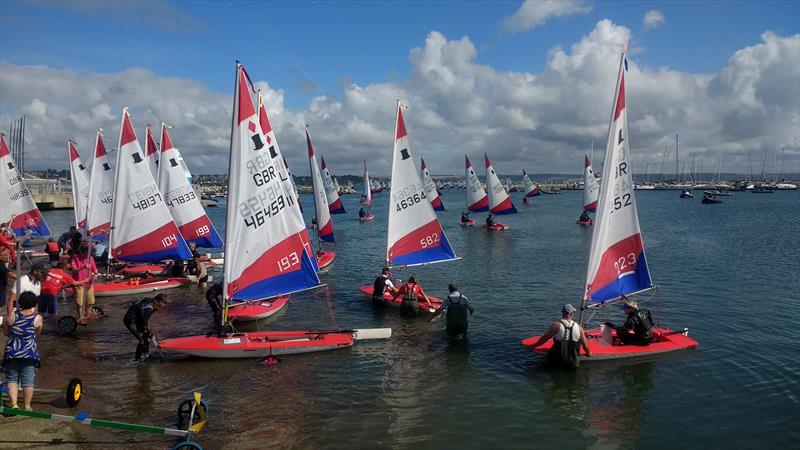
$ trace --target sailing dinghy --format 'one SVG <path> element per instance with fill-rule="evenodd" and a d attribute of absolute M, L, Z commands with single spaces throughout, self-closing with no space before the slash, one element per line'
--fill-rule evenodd
<path fill-rule="evenodd" d="M 85 230 L 89 193 L 89 176 L 88 171 L 82 162 L 75 146 L 76 144 L 70 140 L 68 143 L 68 152 L 70 160 L 70 173 L 76 230 Z"/>
<path fill-rule="evenodd" d="M 426 265 L 441 262 L 458 260 L 444 232 L 431 203 L 428 199 L 418 170 L 410 150 L 409 140 L 399 101 L 395 110 L 397 115 L 392 163 L 391 187 L 391 198 L 389 204 L 386 261 L 386 267 Z M 373 286 L 361 286 L 359 290 L 371 299 Z M 441 308 L 441 304 L 433 301 L 427 312 L 434 313 Z M 390 299 L 386 297 L 390 305 L 399 307 L 402 302 L 400 297 Z"/>
<path fill-rule="evenodd" d="M 624 51 L 620 59 L 616 89 L 610 123 L 598 209 L 592 241 L 579 324 L 584 325 L 584 312 L 606 303 L 620 300 L 625 296 L 643 292 L 654 288 L 647 265 L 634 195 L 628 134 L 624 76 L 627 64 Z M 653 326 L 653 342 L 648 346 L 620 345 L 615 331 L 604 326 L 600 329 L 586 330 L 592 355 L 591 359 L 580 354 L 581 361 L 615 359 L 650 355 L 697 347 L 698 343 L 687 336 L 689 330 L 675 331 Z M 554 342 L 550 340 L 545 344 L 534 349 L 539 352 L 547 352 Z M 535 336 L 522 341 L 522 345 L 529 346 L 536 342 L 540 336 Z"/>
<path fill-rule="evenodd" d="M 541 195 L 541 193 L 539 189 L 532 181 L 525 170 L 522 170 L 523 176 L 523 185 L 525 193 L 524 197 L 530 198 Z"/>
<path fill-rule="evenodd" d="M 15 235 L 21 237 L 29 233 L 31 237 L 44 237 L 50 235 L 50 231 L 32 197 L 31 193 L 26 186 L 21 173 L 17 170 L 15 162 L 5 141 L 5 135 L 0 133 L 0 184 L 0 223 L 7 223 L 12 228 Z"/>
<path fill-rule="evenodd" d="M 328 202 L 328 206 L 330 214 L 342 214 L 346 213 L 340 197 L 340 189 L 335 180 L 331 175 L 323 156 L 321 158 L 323 186 Z"/>
<path fill-rule="evenodd" d="M 318 165 L 308 129 L 306 126 L 307 144 L 312 185 L 314 196 L 314 202 L 317 221 L 318 249 L 316 253 L 317 259 L 317 263 L 320 269 L 326 267 L 332 263 L 335 257 L 335 252 L 329 251 L 323 251 L 322 242 L 335 242 L 333 224 L 326 191 L 321 173 Z"/>
<path fill-rule="evenodd" d="M 311 255 L 304 223 L 293 193 L 286 190 L 284 164 L 274 145 L 267 140 L 261 128 L 251 93 L 251 88 L 242 65 L 237 62 L 228 178 L 230 183 L 228 193 L 229 205 L 226 218 L 226 260 L 223 282 L 223 300 L 226 306 L 221 325 L 227 325 L 228 301 L 244 301 L 251 299 L 268 298 L 312 288 L 319 284 L 316 266 Z M 213 358 L 247 358 L 328 350 L 351 346 L 355 340 L 389 338 L 392 329 L 357 330 L 290 331 L 233 333 L 190 336 L 163 340 L 158 344 L 163 351 Z"/>
<path fill-rule="evenodd" d="M 515 214 L 517 211 L 513 204 L 509 195 L 493 168 L 487 154 L 485 152 L 486 181 L 487 185 L 490 213 L 500 215 Z M 496 222 L 491 227 L 484 223 L 483 226 L 491 231 L 500 231 L 509 229 L 509 226 L 502 223 Z"/>
<path fill-rule="evenodd" d="M 85 232 L 89 239 L 99 241 L 107 241 L 111 224 L 111 216 L 113 200 L 115 173 L 111 165 L 103 140 L 102 129 L 99 129 L 96 135 L 95 147 L 90 179 Z"/>
<path fill-rule="evenodd" d="M 466 189 L 466 205 L 468 210 L 474 212 L 483 212 L 489 210 L 489 200 L 486 192 L 477 176 L 467 155 L 465 155 L 465 167 Z"/>
<path fill-rule="evenodd" d="M 360 204 L 367 207 L 366 211 L 366 215 L 358 217 L 361 222 L 374 220 L 375 216 L 371 214 L 372 196 L 370 184 L 368 171 L 366 161 L 364 161 L 363 189 L 363 192 Z"/>
<path fill-rule="evenodd" d="M 424 159 L 421 159 L 421 170 L 423 185 L 424 183 L 425 192 L 429 199 L 434 211 L 445 211 L 445 208 L 443 204 L 438 190 L 436 185 L 433 181 L 425 163 Z"/>
<path fill-rule="evenodd" d="M 147 160 L 147 165 L 157 185 L 159 185 L 159 176 L 160 178 L 159 163 L 160 157 L 158 148 L 156 145 L 154 137 L 151 130 L 151 124 L 148 124 L 145 130 L 145 146 L 144 153 L 146 162 Z M 164 128 L 164 124 L 162 122 L 162 140 L 163 138 Z M 163 140 L 161 144 L 163 147 L 164 143 Z"/>

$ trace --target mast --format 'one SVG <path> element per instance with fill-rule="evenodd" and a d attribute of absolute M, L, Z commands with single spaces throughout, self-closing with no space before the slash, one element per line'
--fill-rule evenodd
<path fill-rule="evenodd" d="M 678 135 L 676 132 L 675 137 L 676 167 L 675 176 L 676 184 L 677 184 L 679 177 L 679 144 Z"/>
<path fill-rule="evenodd" d="M 233 160 L 234 142 L 233 135 L 236 131 L 237 109 L 237 105 L 239 101 L 240 91 L 239 87 L 240 83 L 240 73 L 242 66 L 240 62 L 236 59 L 235 89 L 233 99 L 231 123 L 231 136 L 229 150 L 229 162 L 227 174 L 230 176 Z M 223 275 L 222 286 L 222 300 L 224 307 L 220 325 L 224 327 L 227 321 L 227 314 L 229 306 L 228 287 L 229 279 Z M 224 253 L 228 254 L 230 242 L 228 233 L 233 222 L 232 214 L 226 212 L 226 225 L 224 245 Z M 228 195 L 228 201 L 231 202 L 231 197 Z M 234 203 L 239 199 L 233 198 Z M 238 194 L 238 189 L 234 192 Z"/>
<path fill-rule="evenodd" d="M 400 112 L 400 100 L 396 99 L 396 116 L 394 133 L 392 135 L 392 168 L 390 172 L 390 178 L 393 173 L 395 161 L 394 160 L 396 151 L 395 148 L 397 140 L 398 124 L 398 120 Z M 389 241 L 392 209 L 392 202 L 390 197 L 388 204 L 389 210 L 387 214 L 387 249 L 384 256 L 386 257 L 384 267 L 390 267 L 389 250 Z M 389 196 L 394 196 L 396 192 L 392 191 Z"/>

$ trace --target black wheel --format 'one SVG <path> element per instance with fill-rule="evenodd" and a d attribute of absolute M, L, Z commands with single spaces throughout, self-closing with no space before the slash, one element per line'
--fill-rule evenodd
<path fill-rule="evenodd" d="M 73 333 L 77 328 L 77 320 L 72 316 L 63 316 L 58 319 L 57 326 L 57 330 L 58 334 L 62 335 L 68 335 Z"/>
<path fill-rule="evenodd" d="M 65 394 L 66 402 L 69 407 L 73 407 L 77 406 L 81 399 L 82 395 L 82 381 L 78 378 L 72 378 L 68 384 L 66 390 Z"/>
<path fill-rule="evenodd" d="M 194 403 L 194 399 L 187 399 L 180 404 L 177 410 L 177 428 L 181 430 L 185 430 L 188 428 L 190 420 L 190 414 Z M 191 423 L 195 423 L 200 416 L 198 411 L 196 409 L 191 419 Z M 206 414 L 208 410 L 207 404 L 201 400 L 200 404 Z M 191 446 L 186 448 L 192 448 Z"/>
<path fill-rule="evenodd" d="M 195 443 L 190 441 L 185 441 L 179 443 L 172 447 L 172 450 L 202 450 L 202 447 Z"/>
<path fill-rule="evenodd" d="M 102 308 L 98 306 L 92 305 L 90 309 L 91 314 L 95 317 L 94 318 L 102 317 L 104 316 L 104 312 Z"/>

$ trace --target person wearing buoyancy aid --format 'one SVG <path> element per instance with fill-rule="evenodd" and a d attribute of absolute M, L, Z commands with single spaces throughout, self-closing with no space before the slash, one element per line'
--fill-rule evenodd
<path fill-rule="evenodd" d="M 615 330 L 620 340 L 623 345 L 635 345 L 646 346 L 650 344 L 653 338 L 652 329 L 653 325 L 651 315 L 648 310 L 639 309 L 637 302 L 626 299 L 622 306 L 624 312 L 627 317 L 627 321 L 621 326 L 617 326 L 610 322 L 604 324 Z"/>
<path fill-rule="evenodd" d="M 432 304 L 424 292 L 421 285 L 417 281 L 415 277 L 411 276 L 405 284 L 394 294 L 394 299 L 402 295 L 402 300 L 400 308 L 401 315 L 414 316 L 418 315 L 419 311 L 419 301 L 424 300 L 432 309 Z"/>
<path fill-rule="evenodd" d="M 572 319 L 576 310 L 571 304 L 565 304 L 562 308 L 562 319 L 553 323 L 550 327 L 546 334 L 540 337 L 531 347 L 535 348 L 543 344 L 552 338 L 554 342 L 552 347 L 548 352 L 548 362 L 553 365 L 575 370 L 579 365 L 579 350 L 581 346 L 584 350 L 586 357 L 591 357 L 591 351 L 584 331 L 578 323 Z"/>
<path fill-rule="evenodd" d="M 468 315 L 474 314 L 474 308 L 469 304 L 468 299 L 459 292 L 457 284 L 451 283 L 448 287 L 449 293 L 442 308 L 446 315 L 446 332 L 448 336 L 455 338 L 461 336 L 465 339 L 469 323 L 469 319 Z"/>
<path fill-rule="evenodd" d="M 486 221 L 486 226 L 489 228 L 491 228 L 495 226 L 495 223 L 494 218 L 492 213 L 491 213 L 487 216 Z"/>
<path fill-rule="evenodd" d="M 122 321 L 126 327 L 137 339 L 137 346 L 134 360 L 139 361 L 142 357 L 146 360 L 149 355 L 149 343 L 153 336 L 148 323 L 152 314 L 166 306 L 166 298 L 163 294 L 159 294 L 152 298 L 143 298 L 131 303 Z"/>
<path fill-rule="evenodd" d="M 58 262 L 60 255 L 61 250 L 58 243 L 51 237 L 46 244 L 44 251 L 48 254 L 50 263 L 52 264 Z"/>
<path fill-rule="evenodd" d="M 381 307 L 386 305 L 386 300 L 383 294 L 388 291 L 393 295 L 396 294 L 397 290 L 390 278 L 391 274 L 389 267 L 384 267 L 381 274 L 375 279 L 373 286 L 372 301 L 374 306 L 378 306 Z"/>

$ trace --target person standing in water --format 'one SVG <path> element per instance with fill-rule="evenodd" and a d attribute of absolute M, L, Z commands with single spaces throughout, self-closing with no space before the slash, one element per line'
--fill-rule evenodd
<path fill-rule="evenodd" d="M 446 322 L 446 331 L 447 335 L 453 338 L 466 338 L 469 322 L 469 315 L 473 315 L 475 310 L 469 303 L 468 298 L 460 293 L 456 283 L 451 283 L 448 287 L 449 293 L 445 300 L 443 307 L 440 311 L 445 314 Z"/>
<path fill-rule="evenodd" d="M 143 358 L 146 360 L 149 355 L 149 343 L 153 336 L 148 323 L 152 314 L 166 306 L 166 298 L 163 294 L 159 294 L 152 298 L 143 298 L 133 302 L 129 307 L 124 317 L 123 322 L 126 327 L 137 340 L 137 345 L 135 355 L 135 361 L 139 361 Z"/>
<path fill-rule="evenodd" d="M 579 346 L 583 347 L 586 357 L 591 357 L 591 351 L 584 331 L 580 325 L 572 319 L 576 310 L 571 304 L 565 304 L 562 308 L 562 319 L 553 323 L 550 327 L 546 334 L 542 335 L 530 348 L 535 348 L 543 344 L 552 338 L 554 342 L 548 353 L 548 361 L 550 364 L 570 369 L 576 369 L 579 365 Z"/>

